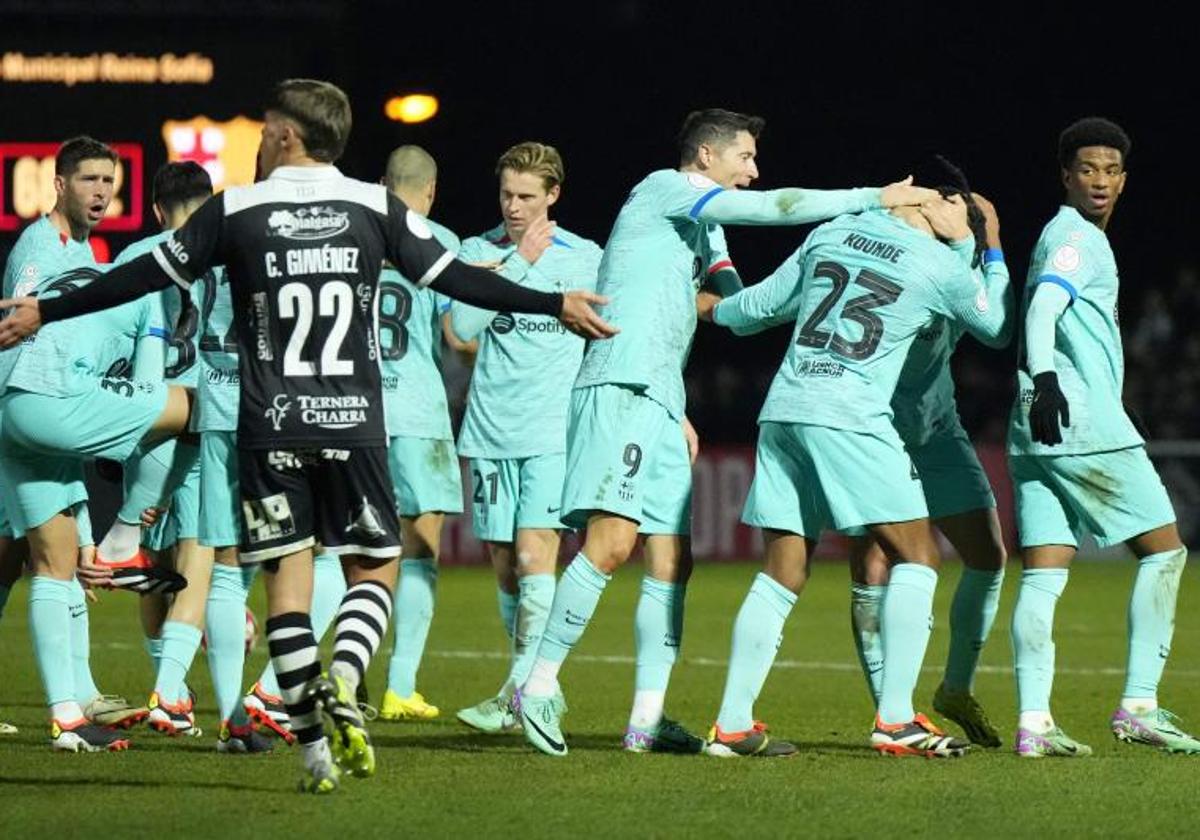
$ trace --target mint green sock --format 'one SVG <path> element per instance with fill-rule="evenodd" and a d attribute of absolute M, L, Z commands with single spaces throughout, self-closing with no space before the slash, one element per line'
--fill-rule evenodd
<path fill-rule="evenodd" d="M 610 577 L 597 569 L 581 552 L 574 559 L 564 572 L 557 586 L 541 644 L 537 655 L 550 661 L 561 663 L 578 642 L 592 616 Z"/>
<path fill-rule="evenodd" d="M 421 662 L 434 610 L 438 572 L 434 558 L 413 558 L 401 560 L 399 579 L 393 599 L 394 631 L 394 644 L 388 668 L 388 688 L 402 698 L 410 697 L 416 690 L 416 675 Z"/>
<path fill-rule="evenodd" d="M 686 587 L 652 578 L 647 575 L 643 577 L 640 596 L 635 613 L 635 648 L 636 652 L 635 691 L 649 690 L 665 692 L 668 687 L 671 671 L 677 659 L 682 639 Z"/>
<path fill-rule="evenodd" d="M 886 586 L 852 583 L 851 590 L 851 616 L 852 634 L 860 664 L 875 706 L 879 704 L 883 665 L 883 652 L 879 629 L 882 603 Z"/>
<path fill-rule="evenodd" d="M 123 522 L 132 524 L 139 523 L 143 511 L 147 508 L 165 506 L 174 492 L 183 482 L 199 454 L 199 448 L 195 445 L 181 441 L 177 438 L 167 438 L 149 446 L 139 445 L 125 465 L 124 476 L 124 500 L 117 517 Z"/>
<path fill-rule="evenodd" d="M 1187 561 L 1187 548 L 1150 555 L 1140 559 L 1128 607 L 1129 635 L 1127 673 L 1123 698 L 1157 699 L 1157 689 L 1170 649 L 1173 634 L 1176 602 L 1181 576 Z"/>
<path fill-rule="evenodd" d="M 797 599 L 796 595 L 765 573 L 760 572 L 756 576 L 734 622 L 729 667 L 717 722 L 721 730 L 728 733 L 749 731 L 753 726 L 753 707 L 774 661 L 781 642 L 785 622 Z"/>
<path fill-rule="evenodd" d="M 77 700 L 74 684 L 74 673 L 71 644 L 72 640 L 70 610 L 72 595 L 71 583 L 36 574 L 31 581 L 29 601 L 29 624 L 34 647 L 35 659 L 47 698 L 47 706 Z"/>
<path fill-rule="evenodd" d="M 143 649 L 151 660 L 152 668 L 152 673 L 157 677 L 162 651 L 162 641 L 161 637 L 157 638 L 149 637 L 143 637 Z"/>
<path fill-rule="evenodd" d="M 1053 624 L 1056 605 L 1068 581 L 1068 569 L 1025 569 L 1022 573 L 1012 620 L 1011 632 L 1018 697 L 1018 712 L 1050 711 L 1050 700 L 1054 673 L 1055 647 L 1053 640 Z"/>
<path fill-rule="evenodd" d="M 892 568 L 882 603 L 880 633 L 884 658 L 878 714 L 882 721 L 888 723 L 903 723 L 913 720 L 915 716 L 912 699 L 930 636 L 932 624 L 932 604 L 938 576 L 932 568 L 911 562 L 900 562 Z"/>
<path fill-rule="evenodd" d="M 517 600 L 516 615 L 513 623 L 511 668 L 502 693 L 509 694 L 526 682 L 529 677 L 543 637 L 556 591 L 556 583 L 554 573 L 529 575 L 519 578 L 520 593 Z"/>
<path fill-rule="evenodd" d="M 183 683 L 200 643 L 202 634 L 201 630 L 187 623 L 169 620 L 164 623 L 162 631 L 162 651 L 155 689 L 162 701 L 172 705 L 179 703 L 184 697 Z"/>
<path fill-rule="evenodd" d="M 245 607 L 248 594 L 242 569 L 214 563 L 206 611 L 207 657 L 220 720 L 234 720 L 241 706 L 241 684 L 245 658 Z"/>
<path fill-rule="evenodd" d="M 520 597 L 520 593 L 510 593 L 497 586 L 497 603 L 501 622 L 505 632 L 511 641 L 514 637 L 516 619 Z"/>
<path fill-rule="evenodd" d="M 90 636 L 88 604 L 83 587 L 75 577 L 67 583 L 70 594 L 69 608 L 71 641 L 70 649 L 72 661 L 73 681 L 76 698 L 80 705 L 84 706 L 101 693 L 94 681 L 90 667 Z"/>
<path fill-rule="evenodd" d="M 971 691 L 981 651 L 988 638 L 997 613 L 1004 574 L 1003 570 L 987 571 L 964 567 L 952 602 L 950 614 L 950 641 L 943 683 L 949 690 Z"/>

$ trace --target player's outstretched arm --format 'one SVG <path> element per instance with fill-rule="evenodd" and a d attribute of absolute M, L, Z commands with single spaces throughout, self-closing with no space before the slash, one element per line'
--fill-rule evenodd
<path fill-rule="evenodd" d="M 794 320 L 799 310 L 802 272 L 807 250 L 803 247 L 793 254 L 769 277 L 717 303 L 711 311 L 714 324 L 727 327 L 737 335 L 749 335 Z"/>
<path fill-rule="evenodd" d="M 1070 427 L 1069 404 L 1059 385 L 1055 365 L 1054 351 L 1057 321 L 1072 301 L 1070 293 L 1059 285 L 1048 282 L 1040 282 L 1034 292 L 1025 319 L 1026 364 L 1034 385 L 1034 394 L 1029 417 L 1031 437 L 1036 442 L 1048 445 L 1054 445 L 1062 442 L 1060 419 L 1063 426 Z"/>
<path fill-rule="evenodd" d="M 938 195 L 934 190 L 912 186 L 911 178 L 880 188 L 862 188 L 838 190 L 787 188 L 767 191 L 723 190 L 704 203 L 694 218 L 705 222 L 750 225 L 796 225 L 825 220 L 847 213 L 855 213 L 875 208 L 920 204 Z"/>

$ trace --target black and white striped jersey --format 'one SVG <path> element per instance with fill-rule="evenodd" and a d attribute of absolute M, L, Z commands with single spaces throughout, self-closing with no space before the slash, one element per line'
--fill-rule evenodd
<path fill-rule="evenodd" d="M 385 258 L 422 286 L 431 283 L 454 258 L 437 241 L 425 221 L 384 188 L 345 177 L 333 165 L 276 168 L 266 180 L 251 186 L 229 189 L 207 201 L 189 220 L 153 253 L 161 268 L 185 290 L 211 266 L 225 265 L 232 295 L 241 380 L 238 432 L 239 447 L 253 449 L 300 448 L 345 448 L 386 445 L 378 354 L 376 294 L 381 267 Z"/>

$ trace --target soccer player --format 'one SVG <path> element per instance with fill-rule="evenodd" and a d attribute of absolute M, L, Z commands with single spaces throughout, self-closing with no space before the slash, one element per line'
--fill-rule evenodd
<path fill-rule="evenodd" d="M 1050 715 L 1050 699 L 1054 668 L 1053 619 L 1082 531 L 1089 531 L 1101 547 L 1123 543 L 1139 558 L 1128 610 L 1128 656 L 1125 687 L 1109 726 L 1117 739 L 1184 753 L 1200 753 L 1200 741 L 1180 729 L 1177 718 L 1158 706 L 1157 690 L 1172 639 L 1177 591 L 1188 553 L 1179 536 L 1170 500 L 1122 403 L 1123 357 L 1117 310 L 1119 281 L 1116 262 L 1105 232 L 1127 178 L 1126 165 L 1131 143 L 1125 131 L 1107 119 L 1091 117 L 1070 124 L 1059 137 L 1059 160 L 1066 201 L 1044 229 L 1033 251 L 1027 282 L 1023 359 L 1018 371 L 1019 392 L 1011 416 L 1008 447 L 1023 568 L 1011 626 L 1020 713 L 1015 748 L 1021 757 L 1088 756 L 1092 749 L 1067 736 Z"/>
<path fill-rule="evenodd" d="M 384 720 L 433 719 L 440 713 L 416 688 L 416 678 L 434 612 L 441 534 L 445 514 L 462 513 L 461 472 L 455 450 L 445 390 L 439 367 L 442 331 L 441 320 L 449 301 L 428 288 L 421 287 L 390 265 L 381 274 L 379 299 L 380 357 L 389 443 L 388 458 L 400 516 L 402 547 L 399 578 L 394 600 L 394 643 L 380 716 Z M 386 187 L 426 221 L 435 238 L 450 252 L 458 252 L 459 240 L 451 231 L 427 218 L 436 196 L 437 165 L 432 156 L 421 147 L 401 145 L 389 156 L 383 181 Z"/>
<path fill-rule="evenodd" d="M 960 254 L 978 254 L 961 195 L 921 207 L 844 216 L 821 226 L 765 281 L 723 301 L 712 312 L 712 320 L 742 335 L 795 320 L 793 339 L 760 414 L 755 474 L 742 520 L 765 530 L 765 569 L 756 577 L 734 623 L 730 664 L 720 710 L 707 751 L 718 756 L 780 756 L 796 753 L 795 745 L 771 738 L 753 716 L 753 706 L 773 662 L 785 622 L 806 579 L 813 550 L 823 528 L 866 527 L 884 549 L 893 565 L 881 612 L 883 670 L 872 744 L 879 751 L 896 755 L 959 756 L 969 744 L 946 736 L 912 708 L 912 695 L 929 638 L 938 553 L 929 524 L 922 482 L 891 420 L 891 396 L 916 335 L 939 315 L 991 345 L 1004 346 L 1011 326 L 1011 294 L 1006 271 L 980 281 Z"/>
<path fill-rule="evenodd" d="M 454 304 L 451 309 L 452 327 L 459 340 L 479 340 L 458 451 L 469 459 L 473 486 L 473 531 L 485 544 L 497 578 L 501 620 L 512 645 L 509 673 L 497 695 L 458 712 L 458 720 L 480 731 L 494 734 L 517 724 L 509 705 L 515 690 L 527 680 L 553 600 L 561 524 L 559 514 L 564 479 L 568 402 L 585 344 L 549 317 L 521 317 Z M 595 289 L 602 250 L 593 242 L 558 226 L 549 216 L 561 193 L 566 171 L 555 147 L 528 140 L 502 153 L 496 165 L 502 223 L 485 233 L 465 241 L 459 257 L 469 262 L 491 264 L 506 278 L 540 290 Z"/>
<path fill-rule="evenodd" d="M 941 317 L 918 332 L 903 366 L 892 400 L 893 422 L 920 476 L 930 518 L 956 549 L 964 566 L 950 610 L 950 644 L 943 681 L 933 696 L 934 710 L 959 724 L 973 743 L 991 747 L 1000 746 L 1000 737 L 972 692 L 975 669 L 997 612 L 1006 554 L 991 486 L 958 416 L 950 358 L 964 329 Z M 879 633 L 880 611 L 888 579 L 888 559 L 877 541 L 870 538 L 854 540 L 851 551 L 851 623 L 857 652 L 875 704 L 879 703 L 883 660 Z M 1000 242 L 998 218 L 990 201 L 975 193 L 973 203 L 983 217 L 987 248 L 981 257 L 987 284 L 1001 283 L 1007 274 Z M 958 178 L 962 191 L 969 191 L 964 178 Z"/>
<path fill-rule="evenodd" d="M 530 743 L 549 755 L 567 754 L 560 721 L 564 710 L 558 683 L 558 669 L 583 633 L 612 572 L 629 558 L 641 533 L 645 538 L 646 571 L 635 619 L 637 658 L 634 700 L 626 740 L 638 751 L 657 748 L 667 683 L 681 643 L 685 586 L 691 571 L 690 526 L 691 465 L 684 430 L 683 369 L 696 325 L 696 294 L 704 282 L 725 293 L 741 286 L 727 252 L 722 224 L 796 225 L 859 210 L 923 200 L 937 194 L 902 183 L 883 188 L 834 191 L 791 189 L 756 192 L 742 190 L 759 176 L 755 160 L 762 119 L 717 109 L 689 113 L 680 133 L 680 168 L 655 171 L 634 187 L 615 221 L 601 266 L 598 291 L 613 298 L 603 311 L 622 330 L 614 340 L 588 345 L 571 397 L 562 517 L 567 526 L 587 529 L 584 547 L 561 576 L 531 675 L 520 693 L 522 723 Z M 698 750 L 702 741 L 690 735 L 685 745 Z"/>
<path fill-rule="evenodd" d="M 139 446 L 179 432 L 187 416 L 187 398 L 181 389 L 169 389 L 160 381 L 165 332 L 160 311 L 149 301 L 139 301 L 70 325 L 58 325 L 0 356 L 2 432 L 0 438 L 1 491 L 16 535 L 27 535 L 34 574 L 30 595 L 30 622 L 37 660 L 50 707 L 52 746 L 63 751 L 123 750 L 129 742 L 97 724 L 130 724 L 145 717 L 148 710 L 134 708 L 122 699 L 101 696 L 88 669 L 87 606 L 78 578 L 92 585 L 112 584 L 114 571 L 93 565 L 83 474 L 83 459 L 96 456 L 125 462 Z M 65 142 L 56 156 L 56 209 L 24 230 L 6 268 L 5 289 L 17 294 L 35 293 L 42 299 L 96 280 L 98 274 L 86 237 L 103 217 L 112 194 L 116 155 L 109 147 L 83 136 Z M 133 379 L 124 378 L 132 358 Z"/>
<path fill-rule="evenodd" d="M 0 347 L 9 347 L 47 323 L 116 305 L 175 283 L 185 290 L 211 265 L 226 266 L 235 310 L 249 315 L 235 320 L 240 382 L 238 453 L 242 520 L 241 561 L 264 564 L 268 601 L 268 643 L 293 730 L 302 746 L 303 790 L 324 794 L 338 787 L 339 766 L 360 777 L 374 774 L 374 753 L 353 696 L 390 620 L 399 549 L 395 504 L 387 467 L 374 306 L 380 266 L 385 258 L 418 283 L 479 306 L 560 316 L 570 329 L 596 339 L 615 332 L 590 306 L 604 299 L 587 292 L 549 294 L 529 290 L 457 261 L 437 243 L 425 221 L 382 187 L 344 178 L 334 165 L 350 134 L 350 105 L 343 91 L 328 82 L 299 79 L 278 83 L 266 111 L 258 161 L 265 180 L 246 188 L 230 188 L 207 202 L 160 248 L 112 271 L 105 281 L 52 301 L 24 298 L 0 301 L 15 310 L 0 325 Z M 333 664 L 323 677 L 310 618 L 313 545 L 318 541 L 343 559 L 350 582 L 337 617 Z M 335 731 L 324 737 L 321 714 L 331 717 Z"/>

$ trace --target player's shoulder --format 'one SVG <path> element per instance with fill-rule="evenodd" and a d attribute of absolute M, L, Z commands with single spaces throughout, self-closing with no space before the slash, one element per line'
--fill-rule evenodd
<path fill-rule="evenodd" d="M 1104 239 L 1103 235 L 1096 226 L 1088 221 L 1075 209 L 1064 204 L 1044 227 L 1038 243 L 1051 247 L 1066 244 L 1072 244 L 1078 246 L 1087 246 L 1094 245 L 1098 239 Z"/>
<path fill-rule="evenodd" d="M 602 248 L 596 242 L 562 227 L 558 225 L 554 238 L 554 244 L 584 254 L 598 254 Z"/>
<path fill-rule="evenodd" d="M 121 265 L 151 251 L 154 247 L 168 239 L 172 234 L 173 230 L 166 230 L 140 239 L 130 244 L 120 251 L 113 261 L 113 265 Z"/>
<path fill-rule="evenodd" d="M 480 234 L 472 236 L 462 240 L 460 251 L 472 254 L 476 256 L 486 254 L 497 255 L 505 252 L 513 247 L 513 243 L 507 234 L 503 224 L 499 224 L 491 229 Z"/>
<path fill-rule="evenodd" d="M 455 233 L 445 226 L 427 217 L 425 221 L 435 237 L 442 246 L 453 252 L 457 252 L 460 248 L 462 243 L 459 237 Z"/>

